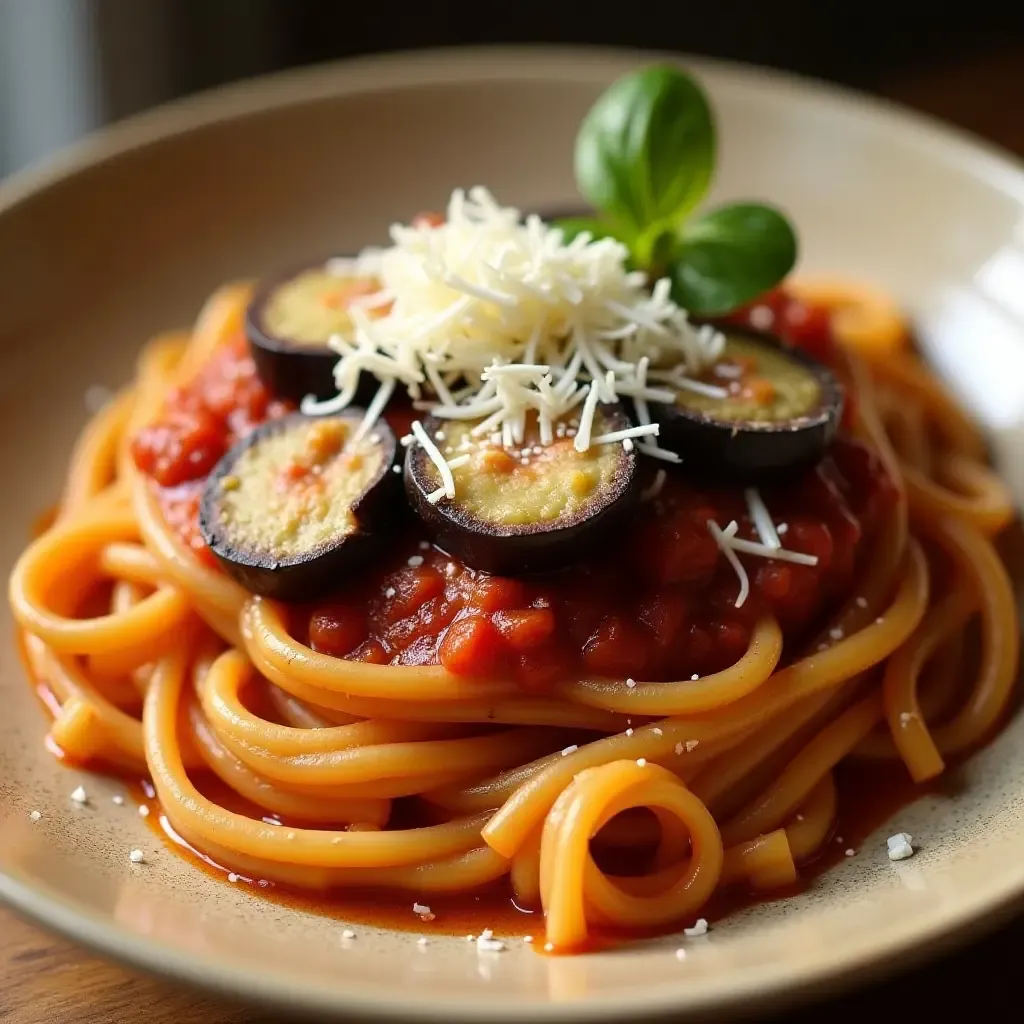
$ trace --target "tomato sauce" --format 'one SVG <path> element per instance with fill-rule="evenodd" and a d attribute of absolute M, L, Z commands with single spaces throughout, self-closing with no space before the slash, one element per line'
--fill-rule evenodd
<path fill-rule="evenodd" d="M 720 670 L 736 661 L 746 650 L 754 622 L 764 611 L 774 613 L 788 636 L 800 636 L 850 591 L 859 546 L 887 499 L 883 472 L 868 449 L 842 439 L 820 465 L 793 483 L 760 490 L 790 550 L 817 556 L 818 565 L 808 566 L 757 558 L 746 559 L 751 596 L 737 609 L 739 579 L 706 526 L 710 519 L 723 527 L 735 518 L 741 537 L 757 541 L 741 490 L 700 487 L 670 473 L 657 497 L 641 505 L 615 541 L 586 561 L 556 574 L 512 579 L 476 572 L 430 544 L 414 523 L 383 562 L 371 567 L 332 600 L 296 617 L 293 626 L 314 649 L 334 656 L 381 664 L 422 665 L 439 663 L 455 674 L 480 678 L 511 677 L 527 690 L 540 692 L 558 680 L 582 673 L 652 680 L 683 679 Z"/>
<path fill-rule="evenodd" d="M 232 446 L 268 419 L 276 419 L 294 410 L 294 404 L 275 398 L 259 378 L 245 338 L 241 333 L 224 344 L 194 378 L 168 395 L 160 416 L 132 438 L 131 453 L 136 466 L 156 483 L 164 517 L 171 528 L 208 566 L 217 565 L 198 530 L 198 517 L 203 485 L 208 474 Z"/>
<path fill-rule="evenodd" d="M 496 577 L 472 569 L 432 546 L 411 513 L 390 553 L 327 602 L 296 612 L 292 626 L 298 636 L 322 653 L 379 664 L 441 665 L 466 677 L 512 678 L 529 691 L 542 691 L 558 679 L 581 673 L 662 680 L 704 675 L 727 667 L 745 652 L 753 624 L 763 612 L 775 614 L 789 638 L 806 634 L 851 587 L 858 547 L 891 496 L 875 456 L 852 440 L 839 440 L 824 461 L 795 482 L 761 490 L 789 550 L 817 556 L 814 567 L 760 558 L 746 558 L 751 597 L 738 609 L 739 580 L 706 526 L 711 519 L 722 527 L 736 519 L 742 539 L 757 540 L 741 489 L 697 486 L 670 470 L 657 494 L 639 507 L 627 528 L 587 562 L 556 574 L 516 579 Z M 263 422 L 290 412 L 295 407 L 274 397 L 260 380 L 242 334 L 225 344 L 195 378 L 169 395 L 162 415 L 134 438 L 131 451 L 138 467 L 155 481 L 168 525 L 209 565 L 216 565 L 198 530 L 199 505 L 205 477 L 229 448 Z M 776 290 L 730 319 L 777 333 L 828 361 L 834 352 L 826 311 L 803 306 Z M 395 432 L 406 432 L 412 412 L 399 404 L 387 414 Z M 658 467 L 644 464 L 649 487 Z"/>
<path fill-rule="evenodd" d="M 375 888 L 308 891 L 260 877 L 231 871 L 184 840 L 167 820 L 148 780 L 142 783 L 127 781 L 132 799 L 148 808 L 147 822 L 158 837 L 195 868 L 235 886 L 242 887 L 283 906 L 331 918 L 348 927 L 360 925 L 432 936 L 477 936 L 486 928 L 500 938 L 520 940 L 529 935 L 538 954 L 544 951 L 544 917 L 540 908 L 518 905 L 507 877 L 466 892 L 448 894 Z M 594 926 L 584 948 L 572 952 L 592 952 L 649 937 L 678 933 L 699 916 L 714 924 L 758 904 L 793 897 L 821 885 L 821 877 L 845 863 L 851 855 L 885 859 L 885 841 L 866 847 L 866 839 L 888 822 L 889 831 L 899 831 L 898 811 L 926 792 L 942 792 L 953 783 L 940 779 L 926 786 L 915 786 L 901 762 L 841 764 L 836 772 L 838 816 L 828 839 L 810 860 L 798 865 L 799 878 L 794 885 L 765 892 L 741 883 L 718 889 L 695 916 L 666 928 L 635 931 Z M 222 806 L 275 825 L 301 826 L 302 822 L 284 822 L 246 801 L 216 778 L 205 774 L 194 780 L 204 794 Z M 641 875 L 649 868 L 653 846 L 614 850 L 606 847 L 593 851 L 603 870 L 618 876 Z M 430 919 L 422 917 L 412 910 L 414 902 L 430 908 Z"/>

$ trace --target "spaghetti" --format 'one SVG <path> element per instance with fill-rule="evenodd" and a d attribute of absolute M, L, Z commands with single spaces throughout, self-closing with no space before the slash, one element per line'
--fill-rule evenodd
<path fill-rule="evenodd" d="M 25 551 L 10 579 L 10 596 L 32 671 L 56 698 L 52 740 L 76 761 L 147 774 L 175 831 L 227 870 L 316 891 L 342 887 L 387 887 L 418 895 L 471 890 L 505 878 L 519 903 L 543 907 L 550 949 L 583 949 L 594 929 L 672 929 L 689 922 L 720 886 L 785 887 L 827 839 L 837 810 L 833 771 L 842 760 L 900 758 L 919 782 L 989 737 L 1007 707 L 1017 667 L 1019 636 L 1011 586 L 992 539 L 1013 517 L 1009 493 L 984 462 L 981 437 L 906 345 L 909 332 L 884 298 L 846 282 L 795 283 L 770 302 L 803 301 L 832 312 L 841 345 L 832 356 L 854 399 L 847 433 L 869 454 L 889 497 L 858 547 L 857 566 L 802 634 L 762 611 L 741 633 L 744 650 L 694 679 L 643 680 L 564 663 L 543 687 L 499 673 L 470 679 L 432 657 L 380 664 L 331 654 L 312 640 L 309 614 L 248 592 L 211 562 L 194 532 L 196 493 L 187 483 L 160 487 L 132 458 L 131 443 L 226 353 L 236 352 L 250 289 L 231 285 L 213 296 L 190 335 L 161 336 L 144 349 L 134 383 L 93 417 L 74 450 L 56 522 Z M 198 783 L 211 773 L 238 795 L 230 807 L 210 798 Z M 629 871 L 609 869 L 609 850 L 631 854 Z M 431 548 L 419 563 L 464 566 Z M 962 638 L 975 623 L 980 640 L 976 656 Z M 714 551 L 715 571 L 726 572 L 725 554 Z"/>

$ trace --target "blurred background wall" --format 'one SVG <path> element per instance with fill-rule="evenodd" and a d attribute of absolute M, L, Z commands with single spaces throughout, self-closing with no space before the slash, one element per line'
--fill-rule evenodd
<path fill-rule="evenodd" d="M 648 0 L 644 3 L 510 0 L 395 0 L 390 5 L 344 0 L 0 0 L 0 174 L 15 170 L 100 125 L 177 96 L 263 72 L 353 55 L 428 46 L 526 42 L 618 44 L 672 49 L 770 65 L 875 91 L 888 90 L 893 80 L 931 66 L 991 54 L 1024 82 L 1024 4 L 1019 0 L 972 0 L 966 5 L 920 0 L 861 0 L 854 4 L 825 0 Z M 994 95 L 995 116 L 1024 118 L 1024 111 L 1000 109 L 1010 97 Z"/>

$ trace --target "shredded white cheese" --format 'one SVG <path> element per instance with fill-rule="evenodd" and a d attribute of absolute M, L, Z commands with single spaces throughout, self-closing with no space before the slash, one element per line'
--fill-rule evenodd
<path fill-rule="evenodd" d="M 452 499 L 455 495 L 455 484 L 451 469 L 443 456 L 423 427 L 419 420 L 415 420 L 411 426 L 412 434 L 438 469 L 442 483 L 441 492 L 436 499 L 432 493 L 427 499 L 436 502 L 442 496 Z"/>
<path fill-rule="evenodd" d="M 569 435 L 578 451 L 612 440 L 591 436 L 596 405 L 632 398 L 644 431 L 614 439 L 646 438 L 636 448 L 653 457 L 679 462 L 678 455 L 656 447 L 657 425 L 651 423 L 647 402 L 673 402 L 680 387 L 725 398 L 726 391 L 691 379 L 721 356 L 725 338 L 709 325 L 697 327 L 671 298 L 668 278 L 649 284 L 646 275 L 628 269 L 628 249 L 616 240 L 580 234 L 567 243 L 561 229 L 498 203 L 484 187 L 452 193 L 444 222 L 392 226 L 390 247 L 363 251 L 355 261 L 339 261 L 338 272 L 356 272 L 380 281 L 380 291 L 351 304 L 352 332 L 328 341 L 339 357 L 334 371 L 337 394 L 324 402 L 304 401 L 304 412 L 336 412 L 351 403 L 363 372 L 374 376 L 381 384 L 357 433 L 368 431 L 394 389 L 402 385 L 418 407 L 441 419 L 481 420 L 475 432 L 483 437 L 496 432 L 505 448 L 523 442 L 528 413 L 536 415 L 542 446 Z M 415 442 L 424 446 L 437 466 L 449 498 L 449 472 L 414 427 Z M 557 431 L 566 415 L 583 402 L 578 431 Z M 658 386 L 648 386 L 648 366 L 672 368 L 649 373 Z"/>
<path fill-rule="evenodd" d="M 772 550 L 776 551 L 781 548 L 781 542 L 774 523 L 760 493 L 756 488 L 750 487 L 744 491 L 750 517 L 761 543 Z"/>
<path fill-rule="evenodd" d="M 735 604 L 736 609 L 742 607 L 746 601 L 750 591 L 749 578 L 745 569 L 737 556 L 732 544 L 738 525 L 734 519 L 723 531 L 713 520 L 707 520 L 707 526 L 719 548 L 735 572 L 740 582 L 740 589 Z"/>
<path fill-rule="evenodd" d="M 723 529 L 712 520 L 708 520 L 706 525 L 721 551 L 735 572 L 740 582 L 740 589 L 734 606 L 740 608 L 746 601 L 750 592 L 749 578 L 745 568 L 738 558 L 739 553 L 804 565 L 813 566 L 818 563 L 817 556 L 787 550 L 781 547 L 773 547 L 766 543 L 747 540 L 736 536 L 739 526 L 734 519 Z"/>

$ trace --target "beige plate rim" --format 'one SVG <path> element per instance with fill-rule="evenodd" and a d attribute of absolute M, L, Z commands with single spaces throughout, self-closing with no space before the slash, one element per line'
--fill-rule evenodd
<path fill-rule="evenodd" d="M 948 163 L 956 164 L 1024 204 L 1024 166 L 1003 150 L 928 116 L 836 86 L 782 72 L 686 55 L 608 47 L 531 45 L 438 49 L 372 56 L 281 73 L 231 85 L 157 108 L 105 129 L 0 183 L 0 215 L 88 168 L 95 167 L 159 140 L 301 101 L 426 82 L 460 82 L 507 77 L 600 81 L 603 61 L 670 61 L 739 81 L 757 79 L 760 88 L 769 90 L 782 102 L 809 92 L 857 117 L 880 121 L 894 130 L 913 133 L 917 143 Z M 809 998 L 827 987 L 830 992 L 907 967 L 996 927 L 1024 905 L 1024 862 L 1021 871 L 989 891 L 986 899 L 950 911 L 931 927 L 896 926 L 874 943 L 813 971 L 773 966 L 733 979 L 727 991 L 706 989 L 683 996 L 675 986 L 650 993 L 518 1009 L 514 1005 L 486 1004 L 486 1016 L 497 1023 L 521 1021 L 525 1012 L 534 1020 L 649 1018 L 679 1012 L 681 1001 L 693 1016 L 722 1016 L 763 1010 Z M 177 978 L 218 993 L 313 1014 L 358 1014 L 378 1020 L 474 1021 L 483 1009 L 477 1001 L 433 1000 L 428 1004 L 400 996 L 385 1001 L 322 985 L 291 989 L 287 980 L 208 962 L 111 925 L 102 915 L 71 908 L 53 893 L 0 870 L 0 899 L 25 916 L 86 946 L 147 972 Z"/>

